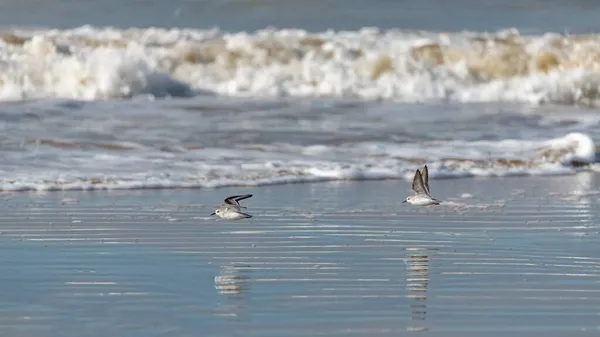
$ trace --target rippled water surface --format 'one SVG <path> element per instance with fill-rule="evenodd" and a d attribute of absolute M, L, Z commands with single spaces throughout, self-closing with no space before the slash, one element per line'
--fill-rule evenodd
<path fill-rule="evenodd" d="M 407 189 L 406 181 L 383 181 L 309 184 L 237 189 L 97 192 L 59 192 L 44 194 L 5 194 L 0 222 L 0 285 L 4 290 L 0 308 L 0 331 L 7 336 L 75 336 L 86 330 L 86 336 L 126 335 L 133 336 L 227 336 L 299 336 L 316 335 L 395 336 L 410 330 L 437 336 L 504 335 L 509 331 L 525 336 L 592 336 L 598 333 L 600 262 L 598 251 L 598 177 L 588 172 L 566 177 L 441 180 L 432 183 L 433 195 L 446 201 L 446 205 L 434 208 L 414 207 L 399 204 Z M 246 202 L 254 218 L 248 221 L 224 222 L 207 217 L 226 195 L 240 192 L 256 194 Z"/>

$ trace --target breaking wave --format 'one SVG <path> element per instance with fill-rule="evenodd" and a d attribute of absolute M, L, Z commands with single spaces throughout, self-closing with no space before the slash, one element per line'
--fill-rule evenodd
<path fill-rule="evenodd" d="M 231 33 L 216 30 L 172 29 L 132 29 L 98 28 L 85 26 L 70 30 L 16 30 L 0 34 L 0 100 L 17 100 L 45 97 L 91 100 L 121 98 L 143 95 L 157 97 L 208 94 L 239 96 L 263 96 L 348 97 L 367 99 L 386 99 L 410 102 L 445 100 L 465 102 L 506 101 L 517 102 L 598 105 L 600 94 L 600 35 L 565 35 L 549 33 L 544 35 L 523 36 L 515 30 L 486 33 L 469 32 L 443 33 L 416 31 L 365 29 L 357 31 L 328 31 L 313 34 L 303 30 L 267 30 Z"/>

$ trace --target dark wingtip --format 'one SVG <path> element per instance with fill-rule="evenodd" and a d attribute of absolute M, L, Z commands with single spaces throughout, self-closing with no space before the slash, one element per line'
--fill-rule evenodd
<path fill-rule="evenodd" d="M 414 177 L 419 177 L 419 180 L 422 180 L 422 174 L 420 170 L 418 169 L 416 169 Z"/>

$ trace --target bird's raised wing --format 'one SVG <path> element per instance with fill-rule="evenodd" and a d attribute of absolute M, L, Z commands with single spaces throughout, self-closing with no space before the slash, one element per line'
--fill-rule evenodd
<path fill-rule="evenodd" d="M 427 165 L 425 165 L 422 171 L 422 178 L 424 187 L 427 194 L 430 195 L 429 178 Z"/>
<path fill-rule="evenodd" d="M 413 179 L 412 186 L 412 190 L 418 195 L 427 195 L 427 190 L 426 190 L 424 185 L 422 176 L 420 171 L 416 169 L 415 175 Z"/>
<path fill-rule="evenodd" d="M 252 197 L 252 194 L 248 194 L 244 195 L 239 195 L 231 196 L 225 199 L 224 202 L 225 204 L 230 205 L 231 205 L 242 208 L 242 207 L 239 203 L 239 201 Z"/>

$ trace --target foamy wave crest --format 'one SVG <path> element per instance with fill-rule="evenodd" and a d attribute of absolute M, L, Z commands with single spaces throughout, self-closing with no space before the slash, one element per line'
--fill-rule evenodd
<path fill-rule="evenodd" d="M 287 144 L 268 145 L 248 144 L 226 149 L 220 148 L 185 147 L 156 149 L 130 144 L 126 146 L 91 144 L 84 145 L 54 141 L 46 141 L 37 145 L 48 157 L 52 154 L 61 159 L 42 167 L 36 165 L 35 157 L 31 163 L 21 163 L 21 167 L 28 167 L 26 174 L 15 169 L 9 157 L 6 170 L 0 170 L 0 191 L 35 190 L 137 189 L 148 188 L 211 188 L 231 186 L 252 186 L 306 182 L 344 180 L 391 179 L 412 179 L 415 169 L 428 164 L 432 179 L 453 177 L 569 174 L 582 170 L 595 168 L 596 147 L 590 136 L 579 133 L 572 133 L 560 138 L 542 141 L 511 140 L 466 142 L 462 141 L 434 141 L 421 144 L 378 142 L 356 142 L 331 146 L 322 145 L 302 146 Z M 95 151 L 83 151 L 87 147 L 109 149 L 101 154 Z M 73 147 L 80 149 L 73 152 Z"/>
<path fill-rule="evenodd" d="M 370 99 L 391 99 L 403 101 L 450 100 L 465 102 L 500 101 L 597 105 L 600 94 L 600 35 L 565 36 L 557 34 L 522 36 L 515 30 L 492 33 L 438 33 L 414 31 L 365 29 L 359 31 L 310 33 L 302 30 L 264 30 L 251 33 L 228 33 L 217 30 L 122 29 L 82 27 L 73 30 L 16 31 L 0 35 L 0 99 L 20 99 L 34 97 L 56 97 L 82 99 L 122 98 L 142 94 L 157 96 L 178 96 L 209 92 L 217 94 L 241 96 L 310 96 L 355 97 Z"/>

